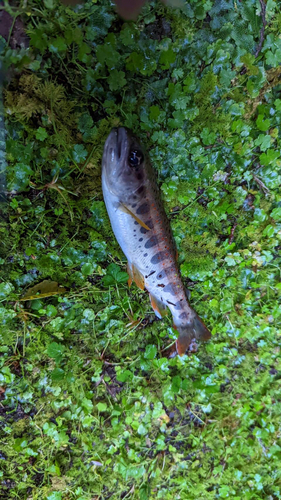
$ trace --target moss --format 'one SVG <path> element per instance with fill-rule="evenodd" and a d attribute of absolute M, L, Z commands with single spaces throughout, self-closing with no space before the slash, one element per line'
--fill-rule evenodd
<path fill-rule="evenodd" d="M 209 128 L 213 133 L 221 133 L 224 137 L 227 131 L 230 127 L 231 121 L 231 116 L 223 112 L 219 103 L 215 102 L 213 97 L 218 81 L 217 76 L 212 72 L 208 71 L 202 78 L 200 82 L 200 87 L 198 93 L 195 93 L 194 100 L 199 110 L 198 116 L 194 120 L 192 130 L 194 133 L 200 131 L 205 127 Z"/>
<path fill-rule="evenodd" d="M 30 1 L 24 9 L 30 43 L 29 51 L 1 47 L 4 63 L 17 71 L 5 90 L 7 140 L 6 145 L 8 193 L 4 220 L 0 221 L 1 240 L 0 327 L 0 355 L 1 499 L 69 500 L 118 499 L 233 498 L 247 500 L 280 497 L 278 437 L 280 433 L 280 153 L 280 100 L 278 94 L 278 6 L 267 2 L 267 24 L 263 49 L 257 58 L 252 55 L 259 43 L 261 20 L 250 0 L 243 3 L 191 1 L 179 11 L 148 1 L 137 22 L 124 22 L 117 17 L 110 2 L 86 2 L 78 7 L 67 7 L 55 0 L 40 3 Z M 177 246 L 182 277 L 191 292 L 190 303 L 212 332 L 212 340 L 186 357 L 167 358 L 167 348 L 176 337 L 170 314 L 161 321 L 154 316 L 147 293 L 127 284 L 126 262 L 111 229 L 102 196 L 100 173 L 104 141 L 112 126 L 130 126 L 146 147 L 157 175 Z M 46 280 L 56 281 L 65 291 L 22 301 L 27 291 Z"/>

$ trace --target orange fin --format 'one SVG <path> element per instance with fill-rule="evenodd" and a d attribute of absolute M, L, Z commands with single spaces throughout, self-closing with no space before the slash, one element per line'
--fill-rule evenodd
<path fill-rule="evenodd" d="M 184 354 L 189 347 L 193 339 L 203 341 L 205 341 L 211 338 L 211 333 L 196 313 L 195 314 L 190 323 L 180 327 L 174 326 L 179 332 L 179 336 L 176 342 L 177 351 L 180 356 Z"/>
<path fill-rule="evenodd" d="M 131 266 L 129 262 L 127 264 L 127 272 L 129 276 L 128 283 L 129 288 L 130 288 L 134 279 L 133 278 L 133 274 Z"/>
<path fill-rule="evenodd" d="M 128 285 L 131 286 L 132 282 L 135 282 L 138 288 L 139 288 L 142 290 L 144 290 L 145 286 L 145 282 L 144 277 L 134 264 L 132 264 L 128 262 L 127 267 L 127 271 L 129 275 Z"/>
<path fill-rule="evenodd" d="M 142 290 L 144 290 L 145 284 L 144 276 L 141 273 L 135 266 L 133 263 L 132 267 L 133 273 L 133 277 L 134 281 L 138 287 Z"/>
<path fill-rule="evenodd" d="M 155 295 L 149 294 L 151 305 L 154 311 L 156 316 L 161 319 L 168 314 L 168 311 L 166 307 L 161 301 L 154 296 Z"/>
<path fill-rule="evenodd" d="M 126 206 L 124 204 L 120 204 L 118 208 L 120 210 L 123 212 L 128 214 L 132 216 L 141 226 L 147 230 L 150 230 L 150 228 L 140 219 Z"/>

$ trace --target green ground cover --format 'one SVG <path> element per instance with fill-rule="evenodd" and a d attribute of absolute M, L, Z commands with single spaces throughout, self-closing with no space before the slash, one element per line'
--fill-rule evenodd
<path fill-rule="evenodd" d="M 2 203 L 0 308 L 1 326 L 0 389 L 0 467 L 1 499 L 86 500 L 126 499 L 201 500 L 222 499 L 244 500 L 281 498 L 280 292 L 281 198 L 281 99 L 279 79 L 281 74 L 280 2 L 267 0 L 265 17 L 260 15 L 265 3 L 254 0 L 191 0 L 179 11 L 153 1 L 145 6 L 136 22 L 122 22 L 109 1 L 89 1 L 71 8 L 54 0 L 32 0 L 3 8 L 22 17 L 30 43 L 30 48 L 13 47 L 0 36 L 2 62 L 13 70 L 4 91 L 8 203 Z M 103 144 L 112 127 L 120 125 L 133 129 L 148 150 L 159 181 L 177 245 L 182 276 L 191 293 L 191 303 L 212 331 L 212 340 L 188 357 L 167 359 L 163 350 L 177 336 L 171 327 L 171 318 L 156 320 L 147 295 L 134 286 L 128 291 L 125 259 L 111 231 L 102 197 L 100 176 Z M 39 289 L 41 296 L 29 301 L 25 295 L 35 296 Z"/>

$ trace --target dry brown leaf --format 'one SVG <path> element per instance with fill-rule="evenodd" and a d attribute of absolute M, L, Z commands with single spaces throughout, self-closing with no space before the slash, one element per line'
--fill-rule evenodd
<path fill-rule="evenodd" d="M 20 299 L 20 301 L 24 301 L 31 300 L 40 299 L 51 296 L 66 292 L 66 289 L 58 284 L 57 282 L 50 280 L 45 280 L 40 283 L 28 289 L 24 296 Z"/>

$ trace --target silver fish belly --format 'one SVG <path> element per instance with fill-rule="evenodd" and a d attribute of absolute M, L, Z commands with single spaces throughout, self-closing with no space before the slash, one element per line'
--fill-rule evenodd
<path fill-rule="evenodd" d="M 102 171 L 102 185 L 104 199 L 114 234 L 128 261 L 128 272 L 130 276 L 130 282 L 135 281 L 140 288 L 148 290 L 152 307 L 159 318 L 165 315 L 168 307 L 172 314 L 175 328 L 180 332 L 175 347 L 180 356 L 184 353 L 193 339 L 207 340 L 211 336 L 209 331 L 193 309 L 189 306 L 176 262 L 176 254 L 169 223 L 163 207 L 153 171 L 138 142 L 130 132 L 123 128 L 112 130 L 105 144 Z"/>

